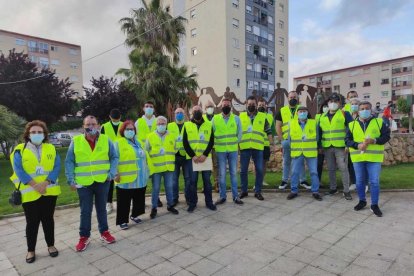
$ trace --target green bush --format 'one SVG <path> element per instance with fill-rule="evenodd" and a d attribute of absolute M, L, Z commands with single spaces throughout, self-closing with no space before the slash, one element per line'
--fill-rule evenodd
<path fill-rule="evenodd" d="M 401 121 L 401 126 L 405 128 L 409 128 L 409 118 L 407 117 L 403 117 L 402 119 L 401 117 L 400 123 Z M 414 118 L 412 121 L 412 126 L 414 126 Z"/>
<path fill-rule="evenodd" d="M 75 129 L 82 127 L 83 122 L 81 121 L 83 120 L 71 120 L 67 121 L 60 121 L 53 124 L 49 127 L 50 132 L 57 132 L 70 130 Z"/>

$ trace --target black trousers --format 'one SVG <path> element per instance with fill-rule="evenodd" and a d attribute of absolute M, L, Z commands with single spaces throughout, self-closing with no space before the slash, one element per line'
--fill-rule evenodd
<path fill-rule="evenodd" d="M 27 224 L 26 225 L 26 237 L 27 241 L 28 251 L 35 251 L 39 226 L 40 222 L 42 223 L 45 239 L 48 247 L 54 246 L 54 217 L 53 219 L 56 204 L 57 196 L 42 196 L 35 201 L 23 203 L 22 205 L 24 210 L 25 215 Z"/>
<path fill-rule="evenodd" d="M 116 221 L 116 225 L 118 225 L 129 222 L 129 218 L 131 202 L 132 200 L 132 211 L 131 216 L 136 217 L 145 213 L 145 197 L 146 187 L 142 188 L 132 189 L 122 189 L 117 187 L 117 208 Z"/>
<path fill-rule="evenodd" d="M 112 203 L 113 201 L 113 194 L 114 186 L 114 182 L 112 179 L 110 182 L 109 190 L 108 194 L 107 203 Z"/>
<path fill-rule="evenodd" d="M 317 168 L 319 181 L 321 181 L 322 174 L 324 161 L 324 154 L 322 153 L 323 154 L 318 153 L 317 158 Z"/>

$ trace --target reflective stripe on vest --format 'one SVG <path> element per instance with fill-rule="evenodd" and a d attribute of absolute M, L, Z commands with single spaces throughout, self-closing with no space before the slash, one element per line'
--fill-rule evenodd
<path fill-rule="evenodd" d="M 170 171 L 174 171 L 175 167 L 175 136 L 167 132 L 164 136 L 163 141 L 156 132 L 153 132 L 148 135 L 148 140 L 150 147 L 149 155 L 152 162 L 150 162 L 150 174 L 163 172 Z"/>
<path fill-rule="evenodd" d="M 322 146 L 325 148 L 332 146 L 335 147 L 345 147 L 346 126 L 345 125 L 345 117 L 342 111 L 338 109 L 330 121 L 326 113 L 321 116 L 319 124 L 322 131 Z"/>
<path fill-rule="evenodd" d="M 368 137 L 372 139 L 378 139 L 381 135 L 381 131 L 383 120 L 379 118 L 375 118 L 370 121 L 368 126 L 365 131 L 361 127 L 359 121 L 355 120 L 349 124 L 349 129 L 352 134 L 354 142 L 361 143 Z M 372 162 L 383 162 L 384 158 L 384 145 L 369 144 L 366 150 L 362 152 L 358 150 L 351 147 L 349 149 L 352 162 L 365 162 L 363 161 Z"/>
<path fill-rule="evenodd" d="M 171 122 L 170 124 L 169 122 L 167 129 L 170 133 L 176 137 L 176 144 L 177 152 L 179 152 L 181 156 L 185 156 L 186 154 L 183 144 L 183 135 L 184 125 L 181 129 L 181 131 L 180 131 L 177 123 L 175 122 Z"/>
<path fill-rule="evenodd" d="M 54 146 L 48 143 L 43 143 L 41 147 L 41 157 L 40 163 L 35 155 L 31 150 L 26 148 L 23 150 L 25 144 L 20 144 L 16 146 L 13 152 L 10 157 L 11 162 L 13 167 L 14 158 L 14 154 L 16 150 L 20 150 L 22 158 L 22 165 L 25 172 L 37 183 L 45 181 L 53 169 L 56 157 L 56 150 Z M 34 201 L 40 198 L 42 195 L 29 185 L 25 185 L 21 184 L 20 187 L 20 191 L 22 195 L 22 203 Z M 48 185 L 46 188 L 46 192 L 43 196 L 56 196 L 60 194 L 61 190 L 57 179 L 56 183 Z M 15 173 L 9 179 L 14 183 L 16 188 L 19 186 L 20 181 Z M 39 170 L 40 167 L 43 170 Z"/>
<path fill-rule="evenodd" d="M 154 131 L 156 130 L 156 119 L 153 120 L 151 127 L 151 129 L 149 128 L 145 119 L 141 118 L 139 118 L 136 122 L 137 134 L 137 138 L 139 142 L 140 142 L 142 147 L 145 147 L 146 140 L 149 134 Z"/>
<path fill-rule="evenodd" d="M 216 114 L 213 119 L 214 119 L 215 130 L 214 133 L 214 148 L 216 152 L 233 152 L 238 151 L 238 132 L 236 120 L 234 114 L 230 114 L 230 116 L 226 124 L 222 114 Z"/>
<path fill-rule="evenodd" d="M 110 121 L 104 124 L 103 125 L 104 131 L 106 136 L 113 142 L 115 142 L 117 138 L 119 138 L 121 137 L 120 133 L 119 129 L 120 130 L 122 126 L 122 121 L 118 126 L 118 130 L 116 134 L 115 132 L 112 124 Z"/>
<path fill-rule="evenodd" d="M 266 119 L 266 115 L 262 112 L 258 112 L 255 117 L 252 125 L 249 115 L 245 112 L 240 113 L 240 118 L 242 126 L 242 138 L 239 144 L 241 150 L 246 149 L 251 149 L 264 150 L 264 135 L 265 137 L 264 127 Z"/>
<path fill-rule="evenodd" d="M 305 125 L 304 131 L 298 121 L 299 120 L 294 120 L 290 121 L 290 135 L 291 157 L 298 157 L 302 155 L 309 158 L 317 157 L 317 142 L 316 135 L 317 131 L 316 126 L 316 121 L 313 119 L 308 119 Z"/>
<path fill-rule="evenodd" d="M 109 153 L 109 137 L 103 134 L 100 134 L 97 139 L 93 152 L 90 146 L 84 135 L 75 136 L 74 141 L 75 167 L 75 182 L 80 185 L 84 186 L 88 186 L 95 182 L 104 182 L 108 177 L 109 172 L 110 168 Z"/>
<path fill-rule="evenodd" d="M 297 120 L 298 119 L 297 112 L 298 107 L 300 107 L 300 105 L 297 105 L 295 109 L 293 115 L 290 108 L 290 106 L 285 106 L 280 109 L 282 120 L 282 135 L 283 139 L 287 139 L 288 138 L 289 130 L 289 122 L 293 119 Z"/>
<path fill-rule="evenodd" d="M 133 182 L 137 179 L 139 168 L 137 165 L 137 158 L 136 153 L 132 145 L 131 146 L 126 138 L 121 138 L 117 140 L 119 152 L 119 157 L 118 168 L 117 170 L 120 177 L 120 181 L 114 184 L 127 184 Z"/>
<path fill-rule="evenodd" d="M 191 148 L 194 152 L 196 156 L 200 156 L 203 154 L 207 147 L 209 143 L 212 132 L 212 123 L 209 121 L 204 121 L 202 125 L 198 128 L 198 127 L 195 123 L 191 122 L 186 122 L 184 125 L 186 131 L 189 144 Z M 187 153 L 187 159 L 191 159 L 191 158 Z M 210 157 L 211 155 L 211 151 L 209 155 Z"/>
<path fill-rule="evenodd" d="M 272 127 L 272 126 L 274 122 L 273 114 L 268 113 L 264 113 L 266 114 L 266 118 L 270 127 Z M 265 147 L 269 147 L 270 146 L 270 142 L 268 138 L 268 136 L 265 132 L 264 139 L 264 145 Z"/>

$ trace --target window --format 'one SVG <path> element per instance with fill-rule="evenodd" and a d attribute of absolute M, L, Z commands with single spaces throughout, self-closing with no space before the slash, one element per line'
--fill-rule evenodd
<path fill-rule="evenodd" d="M 369 99 L 370 98 L 370 94 L 364 94 L 363 97 L 365 99 Z"/>
<path fill-rule="evenodd" d="M 355 88 L 356 88 L 356 83 L 354 82 L 355 83 L 350 83 L 350 89 Z"/>
<path fill-rule="evenodd" d="M 268 39 L 269 41 L 273 41 L 273 34 L 268 34 Z"/>
<path fill-rule="evenodd" d="M 29 51 L 32 52 L 38 52 L 38 47 L 37 42 L 33 41 L 29 41 L 28 43 Z"/>
<path fill-rule="evenodd" d="M 246 69 L 249 70 L 251 70 L 252 72 L 253 68 L 253 64 L 251 63 L 247 63 L 246 65 Z"/>
<path fill-rule="evenodd" d="M 252 14 L 252 7 L 248 5 L 246 5 L 246 13 L 248 14 Z"/>
<path fill-rule="evenodd" d="M 246 51 L 251 52 L 252 52 L 252 45 L 250 44 L 246 44 Z"/>
<path fill-rule="evenodd" d="M 279 71 L 279 76 L 280 78 L 284 78 L 284 71 L 282 70 Z"/>
<path fill-rule="evenodd" d="M 250 33 L 252 33 L 252 26 L 250 25 L 246 25 L 246 31 Z"/>
<path fill-rule="evenodd" d="M 363 86 L 364 87 L 366 87 L 370 86 L 370 81 L 368 80 L 369 81 L 364 81 Z"/>
<path fill-rule="evenodd" d="M 29 59 L 30 57 L 30 61 L 37 64 L 38 62 L 38 57 L 34 56 L 30 56 Z"/>
<path fill-rule="evenodd" d="M 284 46 L 284 38 L 283 37 L 279 37 L 279 45 Z"/>
<path fill-rule="evenodd" d="M 191 55 L 193 56 L 197 55 L 197 49 L 198 48 L 194 47 L 192 48 L 191 49 Z"/>
<path fill-rule="evenodd" d="M 389 97 L 389 92 L 387 91 L 382 91 L 381 94 L 382 97 Z"/>
<path fill-rule="evenodd" d="M 258 36 L 260 36 L 261 32 L 260 33 L 260 28 L 256 26 L 253 26 L 253 33 Z"/>
<path fill-rule="evenodd" d="M 198 73 L 197 72 L 197 68 L 198 67 L 194 66 L 191 68 L 191 72 L 194 74 Z"/>
<path fill-rule="evenodd" d="M 357 70 L 352 70 L 348 72 L 350 77 L 353 76 L 359 75 L 360 73 L 360 69 L 355 69 Z"/>
<path fill-rule="evenodd" d="M 268 14 L 267 20 L 269 24 L 273 24 L 273 17 L 269 15 Z"/>
<path fill-rule="evenodd" d="M 74 62 L 70 63 L 70 67 L 73 69 L 77 69 L 78 68 L 78 64 L 76 63 L 72 63 Z"/>
<path fill-rule="evenodd" d="M 264 57 L 267 57 L 267 49 L 262 47 L 260 49 L 260 55 Z"/>
<path fill-rule="evenodd" d="M 193 38 L 197 36 L 197 29 L 195 28 L 191 30 L 191 37 Z"/>
<path fill-rule="evenodd" d="M 235 80 L 235 85 L 236 87 L 240 87 L 240 79 L 238 78 L 236 79 Z"/>
<path fill-rule="evenodd" d="M 385 78 L 381 79 L 381 84 L 389 84 L 389 79 L 388 78 Z"/>
<path fill-rule="evenodd" d="M 261 29 L 260 34 L 260 36 L 267 39 L 268 38 L 268 34 L 267 30 L 263 29 Z"/>
<path fill-rule="evenodd" d="M 239 68 L 240 66 L 240 60 L 238 59 L 233 59 L 233 67 L 235 68 Z"/>
<path fill-rule="evenodd" d="M 48 45 L 47 43 L 39 42 L 39 52 L 42 53 L 46 54 L 50 51 L 48 49 Z"/>
<path fill-rule="evenodd" d="M 233 47 L 235 48 L 239 48 L 239 40 L 235 38 L 233 38 Z"/>
<path fill-rule="evenodd" d="M 334 92 L 340 93 L 340 85 L 335 85 L 334 88 Z"/>
<path fill-rule="evenodd" d="M 284 12 L 284 5 L 281 3 L 279 3 L 279 10 L 280 12 Z"/>
<path fill-rule="evenodd" d="M 268 56 L 271 58 L 275 57 L 274 56 L 273 51 L 269 50 L 268 51 Z"/>
<path fill-rule="evenodd" d="M 190 18 L 192 19 L 196 18 L 196 10 L 194 9 L 190 11 Z"/>
<path fill-rule="evenodd" d="M 60 65 L 60 61 L 56 59 L 51 59 L 51 65 Z"/>
<path fill-rule="evenodd" d="M 273 75 L 274 70 L 272 69 L 274 68 L 269 68 L 268 71 L 269 75 Z"/>
<path fill-rule="evenodd" d="M 234 8 L 238 8 L 239 6 L 239 0 L 232 0 L 232 5 Z"/>
<path fill-rule="evenodd" d="M 370 67 L 366 67 L 368 68 L 363 68 L 363 74 L 369 74 L 370 72 Z"/>
<path fill-rule="evenodd" d="M 232 20 L 232 24 L 234 28 L 239 28 L 239 20 L 234 18 Z"/>
<path fill-rule="evenodd" d="M 284 21 L 280 20 L 279 21 L 279 27 L 280 29 L 284 29 Z"/>
<path fill-rule="evenodd" d="M 309 78 L 309 83 L 315 83 L 316 82 L 316 78 L 314 76 L 313 78 Z"/>
<path fill-rule="evenodd" d="M 254 90 L 258 90 L 259 86 L 259 82 L 255 81 L 253 83 L 253 88 Z"/>
<path fill-rule="evenodd" d="M 51 45 L 51 51 L 57 52 L 58 51 L 58 47 L 54 45 Z"/>
<path fill-rule="evenodd" d="M 69 54 L 74 55 L 78 55 L 78 51 L 75 49 L 69 49 Z"/>
<path fill-rule="evenodd" d="M 253 81 L 248 81 L 247 84 L 248 89 L 253 89 Z"/>
<path fill-rule="evenodd" d="M 381 69 L 382 71 L 386 71 L 389 70 L 389 65 L 387 64 L 383 65 L 382 64 Z"/>
<path fill-rule="evenodd" d="M 333 79 L 340 79 L 341 77 L 341 75 L 339 74 L 334 74 L 333 77 Z"/>
<path fill-rule="evenodd" d="M 39 57 L 39 65 L 42 67 L 49 67 L 49 59 L 44 57 Z"/>
<path fill-rule="evenodd" d="M 279 60 L 280 62 L 284 62 L 285 60 L 285 58 L 283 54 L 279 54 Z"/>
<path fill-rule="evenodd" d="M 70 81 L 73 82 L 77 82 L 78 81 L 78 77 L 74 75 L 73 74 L 70 78 Z"/>
<path fill-rule="evenodd" d="M 26 45 L 26 41 L 23 39 L 18 39 L 20 38 L 16 39 L 16 45 L 26 46 L 24 45 Z"/>

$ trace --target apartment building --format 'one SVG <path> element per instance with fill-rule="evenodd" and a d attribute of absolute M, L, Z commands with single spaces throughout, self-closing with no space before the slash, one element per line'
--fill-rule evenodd
<path fill-rule="evenodd" d="M 81 46 L 73 44 L 18 33 L 8 31 L 0 29 L 0 51 L 7 55 L 10 49 L 15 48 L 17 52 L 23 52 L 29 55 L 31 61 L 37 64 L 38 67 L 47 67 L 56 71 L 56 74 L 59 78 L 64 79 L 69 78 L 69 81 L 73 83 L 72 88 L 82 96 L 83 94 L 82 67 Z"/>
<path fill-rule="evenodd" d="M 325 72 L 304 76 L 294 77 L 294 87 L 300 84 L 304 84 L 322 88 L 324 91 L 337 92 L 345 95 L 348 91 L 353 90 L 357 91 L 361 99 L 367 100 L 375 105 L 378 101 L 383 109 L 390 100 L 396 101 L 399 97 L 413 94 L 413 79 L 414 75 L 413 71 L 414 55 L 367 64 Z"/>
<path fill-rule="evenodd" d="M 222 96 L 227 86 L 242 102 L 256 90 L 258 96 L 270 97 L 276 87 L 276 83 L 280 82 L 282 87 L 288 87 L 288 0 L 208 0 L 200 4 L 201 0 L 164 0 L 164 6 L 174 16 L 181 15 L 187 19 L 186 30 L 186 36 L 180 40 L 181 64 L 187 65 L 190 72 L 198 74 L 198 81 L 200 88 L 212 87 L 217 96 Z"/>

